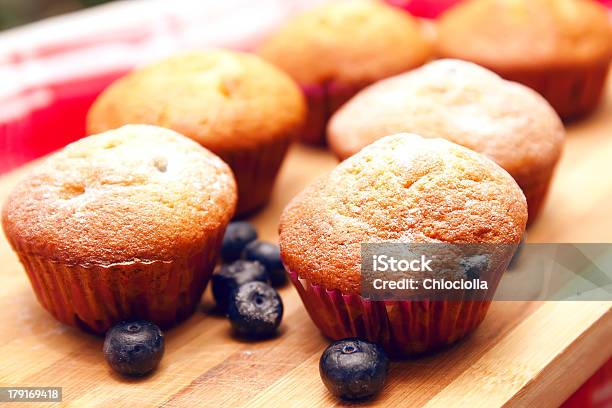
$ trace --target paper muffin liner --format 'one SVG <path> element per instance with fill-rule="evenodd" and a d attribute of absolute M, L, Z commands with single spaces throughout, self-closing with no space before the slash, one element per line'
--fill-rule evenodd
<path fill-rule="evenodd" d="M 308 109 L 308 114 L 305 127 L 302 133 L 301 140 L 306 143 L 310 144 L 319 145 L 325 144 L 326 126 L 333 113 L 337 110 L 365 86 L 355 86 L 341 85 L 329 82 L 324 84 L 314 85 L 302 85 L 302 90 L 306 98 Z"/>
<path fill-rule="evenodd" d="M 546 70 L 529 72 L 522 71 L 512 72 L 499 72 L 504 78 L 521 83 L 539 92 L 553 107 L 562 119 L 568 120 L 576 119 L 588 114 L 596 108 L 601 98 L 609 70 L 609 61 L 587 66 Z"/>
<path fill-rule="evenodd" d="M 244 216 L 256 210 L 264 205 L 269 201 L 277 175 L 294 135 L 291 135 L 284 140 L 278 140 L 268 143 L 262 143 L 247 150 L 240 150 L 217 153 L 230 167 L 236 179 L 238 194 L 238 202 L 236 212 L 236 216 Z"/>
<path fill-rule="evenodd" d="M 529 186 L 521 187 L 526 198 L 528 206 L 528 220 L 527 225 L 531 225 L 534 223 L 542 209 L 548 192 L 553 172 L 551 170 L 546 178 L 544 177 Z"/>
<path fill-rule="evenodd" d="M 352 337 L 358 337 L 379 344 L 392 356 L 398 358 L 406 357 L 432 351 L 446 347 L 465 337 L 476 329 L 484 319 L 490 305 L 491 300 L 463 300 L 375 301 L 353 294 L 344 294 L 338 290 L 330 290 L 301 278 L 294 272 L 288 271 L 290 278 L 298 292 L 308 313 L 315 324 L 326 337 L 335 340 Z"/>
<path fill-rule="evenodd" d="M 15 249 L 25 269 L 38 300 L 56 319 L 64 323 L 97 334 L 103 334 L 116 323 L 128 319 L 144 319 L 152 321 L 162 327 L 170 327 L 191 315 L 199 303 L 203 292 L 215 266 L 224 230 L 224 227 L 211 234 L 204 244 L 202 250 L 189 258 L 168 261 L 128 262 L 105 266 L 99 265 L 70 265 L 32 254 L 27 245 L 16 245 Z"/>

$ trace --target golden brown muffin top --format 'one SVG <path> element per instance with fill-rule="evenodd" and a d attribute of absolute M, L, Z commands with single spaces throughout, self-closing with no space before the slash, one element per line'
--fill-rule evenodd
<path fill-rule="evenodd" d="M 328 140 L 331 148 L 340 159 L 345 159 L 379 138 L 399 132 L 413 132 L 429 138 L 441 137 L 486 155 L 506 170 L 524 187 L 542 174 L 547 174 L 559 159 L 564 139 L 564 130 L 562 122 L 547 101 L 536 92 L 520 84 L 504 80 L 491 71 L 471 63 L 457 60 L 440 60 L 428 64 L 421 68 L 379 82 L 363 90 L 347 103 L 332 117 L 328 129 Z"/>
<path fill-rule="evenodd" d="M 416 20 L 406 13 L 386 5 L 369 1 L 353 1 L 330 4 L 307 12 L 290 21 L 263 44 L 258 53 L 287 72 L 302 85 L 315 85 L 330 81 L 337 83 L 354 84 L 370 83 L 383 78 L 422 64 L 430 57 L 431 47 L 424 37 Z"/>
<path fill-rule="evenodd" d="M 560 67 L 609 61 L 612 56 L 612 32 L 606 8 L 592 0 L 469 0 L 452 8 L 441 16 L 438 26 L 438 40 L 437 47 L 440 55 L 446 57 L 466 59 L 491 68 L 512 70 L 517 69 Z"/>
<path fill-rule="evenodd" d="M 80 140 L 53 154 L 14 189 L 4 207 L 2 217 L 5 233 L 14 246 L 27 249 L 34 255 L 53 259 L 59 262 L 83 265 L 92 264 L 105 265 L 138 261 L 142 262 L 167 261 L 187 257 L 201 250 L 211 232 L 227 224 L 233 215 L 237 199 L 236 186 L 230 169 L 221 159 L 188 138 L 169 130 L 152 126 L 131 125 Z"/>
<path fill-rule="evenodd" d="M 280 139 L 284 140 L 299 133 L 306 114 L 304 101 L 300 90 L 288 75 L 255 55 L 221 50 L 212 50 L 178 55 L 136 70 L 115 82 L 100 95 L 88 114 L 88 132 L 95 133 L 132 123 L 150 124 L 170 128 L 195 140 L 214 152 L 219 154 L 232 149 L 249 149 L 263 142 Z"/>
<path fill-rule="evenodd" d="M 353 294 L 360 293 L 360 244 L 383 242 L 418 243 L 438 242 L 455 243 L 518 243 L 524 231 L 527 219 L 527 207 L 524 195 L 509 174 L 484 156 L 443 139 L 426 139 L 416 135 L 396 134 L 379 140 L 340 164 L 327 176 L 316 181 L 295 198 L 283 212 L 280 224 L 280 244 L 282 257 L 288 269 L 315 284 Z"/>

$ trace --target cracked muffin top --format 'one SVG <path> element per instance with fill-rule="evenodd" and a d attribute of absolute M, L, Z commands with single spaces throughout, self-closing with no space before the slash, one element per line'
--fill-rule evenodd
<path fill-rule="evenodd" d="M 422 33 L 417 21 L 407 13 L 392 7 L 373 1 L 351 1 L 326 5 L 306 12 L 290 21 L 263 44 L 258 51 L 259 54 L 287 72 L 302 85 L 315 85 L 327 82 L 352 85 L 372 82 L 422 64 L 431 56 L 431 46 Z"/>
<path fill-rule="evenodd" d="M 287 74 L 255 55 L 225 50 L 210 50 L 177 55 L 136 70 L 113 83 L 97 99 L 88 113 L 87 122 L 88 133 L 97 133 L 132 123 L 150 124 L 172 129 L 195 140 L 213 152 L 222 155 L 228 151 L 252 149 L 260 144 L 297 137 L 301 129 L 306 113 L 305 103 L 299 88 Z"/>
<path fill-rule="evenodd" d="M 561 155 L 565 132 L 561 120 L 546 100 L 535 91 L 523 85 L 503 79 L 491 71 L 470 62 L 448 59 L 435 61 L 415 70 L 378 82 L 363 90 L 347 103 L 332 117 L 328 129 L 328 140 L 331 148 L 340 159 L 345 159 L 379 138 L 399 132 L 412 132 L 427 137 L 441 137 L 486 155 L 510 173 L 521 186 L 528 186 L 542 175 L 548 175 Z"/>
<path fill-rule="evenodd" d="M 347 293 L 358 294 L 360 287 L 360 243 L 394 242 L 417 243 L 441 242 L 454 243 L 518 243 L 525 229 L 527 218 L 527 205 L 522 191 L 508 173 L 492 161 L 477 153 L 443 139 L 427 139 L 413 134 L 398 134 L 382 138 L 340 164 L 327 176 L 319 179 L 294 198 L 284 211 L 280 223 L 280 244 L 283 261 L 288 269 L 315 284 Z"/>
<path fill-rule="evenodd" d="M 90 264 L 105 265 L 138 261 L 143 262 L 170 261 L 191 256 L 204 246 L 211 232 L 228 223 L 233 215 L 237 197 L 235 182 L 229 167 L 215 155 L 191 140 L 171 130 L 145 125 L 130 125 L 77 141 L 49 157 L 12 191 L 3 209 L 2 221 L 5 232 L 14 247 L 26 248 L 30 255 L 45 257 L 67 264 L 84 265 Z"/>

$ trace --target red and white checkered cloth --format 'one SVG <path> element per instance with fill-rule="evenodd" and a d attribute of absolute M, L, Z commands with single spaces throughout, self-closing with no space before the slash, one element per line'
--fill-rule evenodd
<path fill-rule="evenodd" d="M 102 89 L 132 68 L 182 50 L 211 47 L 222 47 L 247 50 L 289 17 L 310 7 L 337 0 L 130 0 L 117 2 L 0 33 L 0 174 L 21 164 L 61 147 L 85 134 L 85 115 L 91 103 Z M 419 16 L 433 17 L 459 0 L 386 0 Z M 612 0 L 600 0 L 609 4 Z"/>
<path fill-rule="evenodd" d="M 85 115 L 94 98 L 112 81 L 133 68 L 179 51 L 198 48 L 219 47 L 247 50 L 289 17 L 306 9 L 332 0 L 131 0 L 111 4 L 29 25 L 0 34 L 0 174 L 28 161 L 57 149 L 85 134 Z M 608 364 L 568 401 L 567 407 L 580 406 L 594 398 L 600 398 L 592 406 L 608 406 L 610 399 L 610 369 L 612 362 Z M 419 16 L 434 17 L 446 8 L 460 0 L 387 0 Z M 611 8 L 612 0 L 599 0 Z"/>
<path fill-rule="evenodd" d="M 61 147 L 85 134 L 85 114 L 91 103 L 102 89 L 132 68 L 183 50 L 216 47 L 248 50 L 268 33 L 293 14 L 330 0 L 172 0 L 134 0 L 114 3 L 65 16 L 54 18 L 0 34 L 0 173 Z"/>

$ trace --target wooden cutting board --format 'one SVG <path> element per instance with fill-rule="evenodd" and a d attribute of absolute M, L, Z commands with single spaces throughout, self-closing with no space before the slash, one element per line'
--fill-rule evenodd
<path fill-rule="evenodd" d="M 327 343 L 308 317 L 295 290 L 289 285 L 280 291 L 286 308 L 280 337 L 262 342 L 249 342 L 232 338 L 227 320 L 211 312 L 212 302 L 209 290 L 205 295 L 202 308 L 185 323 L 167 333 L 167 350 L 160 367 L 151 377 L 140 380 L 127 380 L 113 374 L 104 362 L 101 350 L 102 340 L 57 323 L 38 305 L 25 274 L 3 235 L 0 239 L 0 308 L 4 313 L 0 337 L 0 386 L 62 386 L 64 403 L 69 406 L 131 407 L 152 406 L 176 407 L 185 406 L 237 407 L 242 406 L 335 406 L 344 404 L 330 396 L 320 381 L 318 370 L 319 357 Z M 436 354 L 392 364 L 388 383 L 383 393 L 368 404 L 376 406 L 525 406 L 557 406 L 576 390 L 594 371 L 612 356 L 612 302 L 498 302 L 493 305 L 484 323 L 472 336 L 447 350 Z M 566 147 L 545 208 L 539 220 L 527 233 L 530 242 L 612 242 L 612 83 L 603 107 L 590 119 L 569 126 Z M 278 215 L 288 201 L 315 177 L 330 170 L 337 162 L 324 150 L 295 146 L 284 164 L 271 204 L 253 219 L 264 239 L 276 240 Z M 0 203 L 31 166 L 29 165 L 0 178 Z"/>

